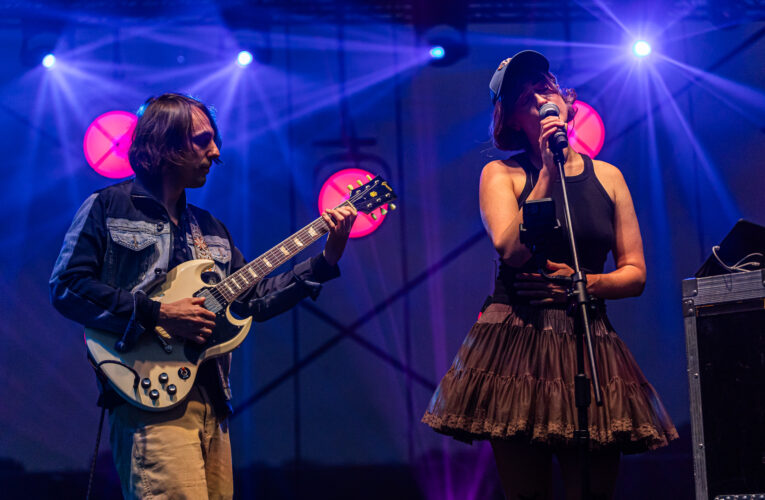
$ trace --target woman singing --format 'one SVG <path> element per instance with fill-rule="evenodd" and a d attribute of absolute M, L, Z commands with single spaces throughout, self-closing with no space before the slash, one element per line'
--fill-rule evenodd
<path fill-rule="evenodd" d="M 488 305 L 468 335 L 432 398 L 422 421 L 438 431 L 466 441 L 488 439 L 491 443 L 506 499 L 551 499 L 551 470 L 553 453 L 559 458 L 568 500 L 581 499 L 582 486 L 574 434 L 578 421 L 573 388 L 576 371 L 574 319 L 566 313 L 566 289 L 543 278 L 532 263 L 530 251 L 520 242 L 519 225 L 524 222 L 524 202 L 549 197 L 555 201 L 558 220 L 563 224 L 563 203 L 559 173 L 548 145 L 551 136 L 573 118 L 574 91 L 560 88 L 546 58 L 535 51 L 524 51 L 502 62 L 489 83 L 494 106 L 492 130 L 494 146 L 503 151 L 524 151 L 506 160 L 489 162 L 482 170 L 479 190 L 482 220 L 501 260 L 494 292 Z M 564 148 L 566 181 L 579 260 L 595 305 L 590 317 L 593 343 L 604 406 L 589 406 L 591 498 L 612 498 L 621 453 L 636 453 L 664 446 L 678 435 L 655 392 L 608 321 L 604 300 L 638 296 L 644 288 L 646 273 L 641 236 L 631 196 L 621 172 L 616 167 Z M 545 271 L 555 276 L 570 276 L 574 270 L 566 237 L 548 251 Z M 548 116 L 540 121 L 539 108 L 546 103 L 558 105 L 560 117 Z M 616 269 L 604 274 L 604 263 L 612 251 Z"/>

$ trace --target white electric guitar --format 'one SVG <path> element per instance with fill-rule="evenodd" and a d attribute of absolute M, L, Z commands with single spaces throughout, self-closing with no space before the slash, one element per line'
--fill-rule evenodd
<path fill-rule="evenodd" d="M 145 332 L 127 352 L 120 352 L 114 347 L 118 338 L 115 333 L 87 328 L 85 332 L 86 346 L 97 368 L 101 370 L 115 390 L 130 403 L 142 409 L 157 411 L 169 409 L 181 403 L 191 390 L 200 364 L 207 359 L 228 353 L 240 345 L 248 334 L 252 321 L 251 317 L 240 319 L 230 313 L 230 304 L 282 264 L 300 252 L 328 232 L 329 228 L 322 217 L 315 220 L 262 255 L 215 285 L 208 285 L 202 279 L 202 274 L 214 264 L 211 260 L 201 259 L 184 262 L 170 271 L 165 281 L 149 294 L 150 298 L 166 304 L 188 297 L 205 297 L 204 307 L 216 314 L 216 325 L 211 336 L 203 345 L 176 337 L 158 326 L 154 332 Z M 380 208 L 382 214 L 395 207 L 391 202 L 397 198 L 387 181 L 378 176 L 354 189 L 350 184 L 350 198 L 341 205 L 363 212 L 377 220 L 376 209 Z"/>

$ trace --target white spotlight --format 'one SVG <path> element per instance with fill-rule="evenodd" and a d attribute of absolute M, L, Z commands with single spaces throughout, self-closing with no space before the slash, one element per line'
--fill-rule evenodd
<path fill-rule="evenodd" d="M 442 46 L 438 45 L 432 47 L 429 51 L 431 58 L 436 59 L 441 59 L 446 55 L 445 50 Z"/>
<path fill-rule="evenodd" d="M 42 62 L 41 62 L 44 67 L 49 69 L 53 67 L 56 63 L 56 59 L 54 55 L 50 53 L 43 57 Z"/>
<path fill-rule="evenodd" d="M 647 42 L 643 40 L 639 40 L 634 43 L 632 47 L 632 51 L 635 56 L 641 58 L 648 56 L 652 50 L 651 45 Z"/>
<path fill-rule="evenodd" d="M 248 51 L 240 51 L 237 57 L 237 64 L 238 64 L 242 67 L 244 67 L 250 64 L 253 60 L 253 58 L 252 54 Z"/>

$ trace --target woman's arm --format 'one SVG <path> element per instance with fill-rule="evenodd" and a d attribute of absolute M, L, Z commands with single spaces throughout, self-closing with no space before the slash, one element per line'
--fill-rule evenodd
<path fill-rule="evenodd" d="M 523 209 L 518 207 L 517 198 L 520 194 L 520 190 L 516 193 L 513 182 L 513 169 L 516 173 L 515 178 L 525 180 L 525 176 L 519 174 L 520 166 L 515 169 L 510 168 L 503 162 L 495 161 L 486 165 L 482 172 L 479 190 L 480 206 L 483 223 L 501 259 L 511 267 L 520 267 L 530 259 L 531 254 L 527 248 L 520 243 L 519 226 L 523 221 Z M 545 198 L 551 195 L 553 185 L 558 176 L 557 168 L 553 161 L 553 155 L 549 148 L 549 139 L 559 128 L 567 126 L 557 117 L 551 116 L 541 120 L 538 141 L 538 151 L 541 151 L 541 166 L 536 184 L 526 199 L 531 200 Z M 519 188 L 523 189 L 519 181 Z"/>
<path fill-rule="evenodd" d="M 641 235 L 630 192 L 620 171 L 612 165 L 602 162 L 596 162 L 596 175 L 614 202 L 614 228 L 615 238 L 613 251 L 616 268 L 613 272 L 598 274 L 587 274 L 587 291 L 591 296 L 606 299 L 616 299 L 637 296 L 642 293 L 646 279 L 646 274 Z M 567 298 L 565 288 L 549 282 L 538 273 L 524 273 L 516 276 L 517 280 L 514 284 L 518 295 L 529 298 L 531 304 L 542 304 L 556 302 L 566 302 Z M 548 262 L 547 271 L 554 276 L 570 276 L 574 270 L 565 263 Z"/>
<path fill-rule="evenodd" d="M 615 238 L 613 252 L 616 269 L 609 273 L 588 275 L 588 290 L 593 296 L 608 299 L 624 298 L 641 295 L 646 281 L 646 271 L 641 234 L 631 195 L 621 172 L 614 166 L 604 162 L 596 162 L 596 174 L 611 195 L 615 205 L 614 214 L 614 230 Z"/>
<path fill-rule="evenodd" d="M 516 191 L 513 180 L 521 184 L 525 179 L 520 167 L 513 168 L 500 161 L 495 161 L 486 165 L 482 171 L 479 190 L 479 197 L 482 220 L 496 250 L 504 262 L 512 267 L 520 267 L 531 257 L 531 253 L 524 245 L 520 243 L 519 226 L 523 221 L 523 209 L 518 206 Z M 528 197 L 529 200 L 549 197 L 552 187 L 552 180 L 543 168 L 538 180 Z"/>

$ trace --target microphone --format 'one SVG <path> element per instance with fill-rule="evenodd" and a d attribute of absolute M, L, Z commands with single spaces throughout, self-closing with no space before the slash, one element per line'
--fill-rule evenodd
<path fill-rule="evenodd" d="M 559 128 L 549 139 L 549 146 L 553 153 L 562 153 L 564 148 L 568 147 L 567 135 L 563 128 Z M 547 102 L 539 110 L 539 116 L 541 120 L 549 116 L 559 117 L 560 112 L 559 108 L 553 103 Z"/>

